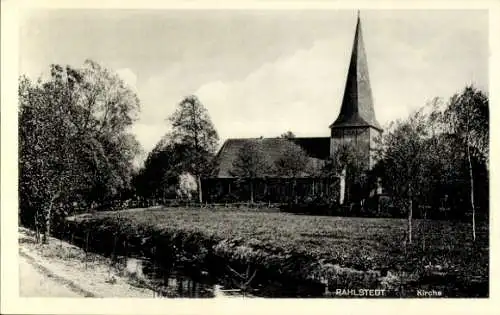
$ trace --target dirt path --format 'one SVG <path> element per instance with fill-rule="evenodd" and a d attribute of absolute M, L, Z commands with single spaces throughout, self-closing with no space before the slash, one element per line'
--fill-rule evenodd
<path fill-rule="evenodd" d="M 19 256 L 19 288 L 21 297 L 80 297 L 83 296 L 79 294 L 45 274 L 29 262 L 25 256 Z"/>
<path fill-rule="evenodd" d="M 87 256 L 81 249 L 63 241 L 51 237 L 49 244 L 44 245 L 35 243 L 32 232 L 23 228 L 19 228 L 19 246 L 20 296 L 41 297 L 153 297 L 153 292 L 148 289 L 135 286 L 127 276 L 112 268 L 106 258 L 96 255 Z"/>

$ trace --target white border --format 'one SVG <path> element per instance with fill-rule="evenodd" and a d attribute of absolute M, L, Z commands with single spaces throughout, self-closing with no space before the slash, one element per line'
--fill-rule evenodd
<path fill-rule="evenodd" d="M 498 252 L 499 231 L 495 225 L 498 211 L 494 192 L 497 185 L 497 168 L 495 164 L 498 154 L 498 147 L 494 145 L 497 132 L 498 111 L 497 106 L 500 93 L 495 89 L 500 78 L 498 51 L 500 36 L 493 30 L 500 30 L 500 1 L 317 1 L 313 2 L 291 1 L 284 2 L 276 1 L 149 1 L 145 0 L 139 1 L 17 1 L 2 1 L 1 20 L 1 171 L 1 314 L 23 313 L 28 314 L 183 314 L 251 314 L 258 313 L 281 314 L 313 314 L 345 312 L 352 313 L 387 314 L 420 314 L 424 313 L 451 314 L 492 314 L 500 308 L 495 301 L 500 290 L 496 279 L 500 279 Z M 273 10 L 296 9 L 490 9 L 490 48 L 491 54 L 489 72 L 491 144 L 490 169 L 491 196 L 490 255 L 490 298 L 481 300 L 465 299 L 449 299 L 435 300 L 413 299 L 396 300 L 314 299 L 310 300 L 292 299 L 226 300 L 222 301 L 212 300 L 180 299 L 170 300 L 148 299 L 121 299 L 19 298 L 18 292 L 17 195 L 17 92 L 18 60 L 18 10 L 31 8 L 77 8 L 164 9 L 265 9 Z"/>

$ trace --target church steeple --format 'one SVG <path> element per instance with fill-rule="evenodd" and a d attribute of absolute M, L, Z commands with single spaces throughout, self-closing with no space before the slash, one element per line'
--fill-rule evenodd
<path fill-rule="evenodd" d="M 338 118 L 330 126 L 330 128 L 359 127 L 372 127 L 380 131 L 382 130 L 376 119 L 373 104 L 373 100 L 368 71 L 368 67 L 363 39 L 362 37 L 361 22 L 358 9 L 357 21 L 351 57 L 347 77 L 341 108 Z"/>

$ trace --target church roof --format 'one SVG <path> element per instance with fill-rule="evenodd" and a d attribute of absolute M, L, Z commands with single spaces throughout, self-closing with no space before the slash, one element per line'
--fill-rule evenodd
<path fill-rule="evenodd" d="M 370 126 L 380 130 L 382 129 L 376 119 L 373 104 L 373 100 L 369 77 L 367 60 L 362 36 L 361 23 L 358 13 L 358 16 L 350 62 L 346 82 L 341 108 L 338 118 L 330 126 L 330 128 L 356 127 L 361 126 Z"/>
<path fill-rule="evenodd" d="M 230 172 L 233 168 L 233 163 L 236 159 L 239 151 L 244 145 L 250 142 L 260 146 L 266 157 L 268 164 L 273 165 L 277 159 L 281 156 L 281 152 L 285 149 L 288 141 L 291 141 L 300 146 L 306 153 L 310 160 L 310 166 L 314 168 L 319 168 L 323 160 L 329 156 L 330 144 L 330 137 L 314 137 L 312 138 L 293 138 L 289 139 L 283 138 L 258 138 L 230 139 L 226 140 L 216 156 L 216 166 L 214 177 L 225 178 L 233 177 Z"/>

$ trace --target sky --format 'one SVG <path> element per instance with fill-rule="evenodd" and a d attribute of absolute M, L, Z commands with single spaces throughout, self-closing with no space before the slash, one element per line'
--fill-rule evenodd
<path fill-rule="evenodd" d="M 167 118 L 186 95 L 196 94 L 207 109 L 221 139 L 249 137 L 275 137 L 290 129 L 298 136 L 330 136 L 328 127 L 336 118 L 340 109 L 354 34 L 357 13 L 353 10 L 241 10 L 68 10 L 59 9 L 30 11 L 24 15 L 20 27 L 19 72 L 35 78 L 47 73 L 51 63 L 66 64 L 78 67 L 87 59 L 91 59 L 118 73 L 137 93 L 141 101 L 141 115 L 132 130 L 147 154 L 168 130 Z M 470 84 L 488 92 L 488 11 L 456 10 L 363 10 L 360 15 L 377 120 L 384 126 L 396 119 L 403 118 L 435 97 L 448 98 Z"/>

